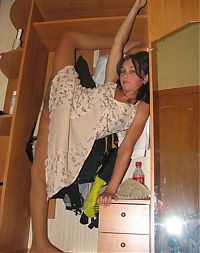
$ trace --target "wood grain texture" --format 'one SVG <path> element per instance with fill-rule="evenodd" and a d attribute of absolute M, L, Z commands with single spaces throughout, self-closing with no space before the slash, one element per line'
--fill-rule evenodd
<path fill-rule="evenodd" d="M 149 205 L 142 205 L 120 204 L 111 204 L 109 208 L 100 207 L 99 226 L 99 232 L 118 233 L 126 233 L 145 234 L 149 234 Z"/>
<path fill-rule="evenodd" d="M 146 253 L 150 252 L 149 249 L 149 235 L 144 235 L 124 234 L 117 234 L 99 233 L 98 240 L 98 252 L 104 253 L 111 252 L 137 252 Z"/>
<path fill-rule="evenodd" d="M 73 19 L 87 18 L 100 17 L 123 16 L 127 15 L 134 2 L 135 1 L 123 0 L 124 1 L 116 0 L 109 0 L 111 1 L 103 0 L 81 0 L 77 1 L 69 0 L 51 0 L 51 4 L 45 0 L 35 0 L 38 7 L 43 15 L 44 20 L 48 21 L 52 20 Z M 141 10 L 140 14 L 143 14 L 147 12 L 147 7 Z"/>
<path fill-rule="evenodd" d="M 184 25 L 194 21 L 200 21 L 200 14 L 199 10 L 200 8 L 200 4 L 199 0 L 192 0 L 188 1 L 182 0 L 175 0 L 177 1 L 171 0 L 152 0 L 148 2 L 148 17 L 149 37 L 149 41 L 151 42 L 156 40 L 178 29 Z"/>
<path fill-rule="evenodd" d="M 114 36 L 120 25 L 123 21 L 125 17 L 109 17 L 103 18 L 92 18 L 78 19 L 72 20 L 74 19 L 56 21 L 42 22 L 37 22 L 33 24 L 37 32 L 44 44 L 48 49 L 50 51 L 54 51 L 56 45 L 62 34 L 68 31 L 85 32 L 89 31 L 90 34 L 100 35 L 107 36 Z M 136 19 L 135 25 L 133 29 L 131 34 L 131 38 L 137 41 L 141 41 L 144 45 L 147 45 L 147 16 L 141 16 Z"/>
<path fill-rule="evenodd" d="M 16 49 L 6 53 L 0 61 L 0 68 L 4 75 L 9 79 L 15 79 L 17 78 L 19 74 L 20 66 L 23 50 L 22 48 L 17 48 L 19 49 Z"/>

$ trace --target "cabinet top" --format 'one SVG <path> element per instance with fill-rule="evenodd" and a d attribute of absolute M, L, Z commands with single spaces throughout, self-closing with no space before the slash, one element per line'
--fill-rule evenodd
<path fill-rule="evenodd" d="M 112 202 L 110 203 L 115 204 L 129 204 L 144 205 L 150 205 L 150 199 L 119 199 L 117 200 L 112 200 Z"/>
<path fill-rule="evenodd" d="M 127 0 L 122 0 L 124 1 L 118 0 L 80 0 L 76 1 L 72 0 L 53 0 L 49 1 L 43 0 L 35 0 L 36 3 L 43 16 L 44 20 L 48 21 L 52 20 L 71 19 L 75 19 L 97 17 L 122 16 L 126 16 L 133 4 L 133 1 Z M 141 9 L 141 13 L 145 14 L 145 9 Z"/>
<path fill-rule="evenodd" d="M 31 3 L 34 4 L 36 10 L 40 13 L 43 18 L 43 21 L 50 21 L 70 19 L 77 19 L 99 17 L 107 17 L 126 16 L 133 4 L 133 1 L 127 0 L 92 0 L 76 0 L 78 1 L 70 0 L 53 0 L 49 1 L 45 0 L 15 0 L 15 1 L 11 8 L 10 15 L 11 21 L 16 28 L 22 27 L 23 29 L 27 23 L 30 9 L 31 9 Z M 147 14 L 147 6 L 141 10 L 140 14 Z"/>

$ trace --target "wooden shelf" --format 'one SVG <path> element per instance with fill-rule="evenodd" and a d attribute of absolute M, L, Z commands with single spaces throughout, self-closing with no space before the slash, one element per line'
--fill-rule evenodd
<path fill-rule="evenodd" d="M 5 75 L 8 79 L 17 79 L 19 74 L 20 65 L 22 56 L 23 48 L 20 48 L 13 50 L 6 53 L 0 61 L 0 69 Z"/>
<path fill-rule="evenodd" d="M 94 1 L 88 0 L 82 0 L 76 1 L 68 0 L 62 1 L 64 0 L 51 0 L 51 4 L 45 0 L 36 0 L 36 3 L 39 9 L 43 16 L 44 20 L 48 21 L 68 19 L 73 19 L 88 18 L 99 17 L 122 16 L 126 16 L 133 5 L 133 1 L 126 0 L 120 1 L 122 0 L 92 0 Z M 147 14 L 147 8 L 141 9 L 141 14 Z"/>
<path fill-rule="evenodd" d="M 68 31 L 87 32 L 87 31 L 92 34 L 110 36 L 114 36 L 125 17 L 121 16 L 122 17 L 105 17 L 91 18 L 63 20 L 57 21 L 39 22 L 35 22 L 34 25 L 35 29 L 46 47 L 50 51 L 54 51 L 56 44 L 60 37 L 63 33 Z M 142 42 L 146 47 L 148 43 L 147 40 L 147 15 L 141 15 L 137 17 L 132 33 L 131 38 L 134 34 L 134 39 Z"/>
<path fill-rule="evenodd" d="M 9 136 L 10 132 L 11 125 L 12 119 L 12 115 L 1 115 L 0 118 L 0 136 Z"/>

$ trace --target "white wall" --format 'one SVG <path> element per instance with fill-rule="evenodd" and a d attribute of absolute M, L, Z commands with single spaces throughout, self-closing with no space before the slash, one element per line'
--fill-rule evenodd
<path fill-rule="evenodd" d="M 0 43 L 0 52 L 4 52 L 9 51 L 11 50 L 13 41 L 16 35 L 16 30 L 12 24 L 10 20 L 9 15 L 10 8 L 14 1 L 15 0 L 1 0 L 0 13 L 0 32 L 1 36 Z M 0 110 L 3 110 L 4 101 L 5 97 L 5 94 L 7 86 L 7 78 L 5 77 L 1 71 L 0 72 Z"/>

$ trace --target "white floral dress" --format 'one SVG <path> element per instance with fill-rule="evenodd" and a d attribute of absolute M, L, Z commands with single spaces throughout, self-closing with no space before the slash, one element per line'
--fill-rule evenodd
<path fill-rule="evenodd" d="M 48 142 L 48 157 L 45 163 L 46 169 L 46 181 L 48 198 L 52 197 L 57 192 L 64 187 L 68 186 L 75 181 L 85 160 L 90 152 L 95 140 L 106 136 L 112 133 L 120 132 L 129 128 L 136 112 L 136 105 L 122 103 L 115 100 L 114 97 L 117 84 L 111 82 L 92 89 L 85 88 L 81 86 L 78 76 L 73 66 L 67 66 L 60 70 L 52 81 L 51 86 L 49 102 L 50 120 Z"/>

